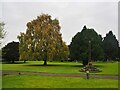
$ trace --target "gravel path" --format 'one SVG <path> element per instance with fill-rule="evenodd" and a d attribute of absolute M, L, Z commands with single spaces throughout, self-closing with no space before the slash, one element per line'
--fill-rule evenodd
<path fill-rule="evenodd" d="M 86 78 L 86 75 L 84 74 L 57 74 L 51 73 L 37 72 L 33 72 L 23 71 L 19 71 L 5 70 L 0 70 L 0 75 L 4 76 L 9 75 L 34 75 L 47 76 L 60 77 L 77 77 L 78 79 L 78 77 L 82 78 Z M 90 78 L 94 78 L 105 79 L 111 79 L 118 80 L 119 79 L 120 81 L 120 76 L 116 75 L 100 75 L 92 74 L 91 73 Z"/>

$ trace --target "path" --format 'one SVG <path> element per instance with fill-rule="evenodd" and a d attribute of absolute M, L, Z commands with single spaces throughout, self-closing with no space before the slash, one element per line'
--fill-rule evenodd
<path fill-rule="evenodd" d="M 49 73 L 39 72 L 35 72 L 21 71 L 17 71 L 7 70 L 3 70 L 1 71 L 0 69 L 0 73 L 2 76 L 11 75 L 34 75 L 47 76 L 61 77 L 80 77 L 84 78 L 87 76 L 84 74 L 59 74 Z M 114 75 L 99 75 L 91 74 L 90 77 L 93 78 L 106 79 L 111 79 L 118 80 L 118 76 L 120 80 L 120 76 Z M 2 72 L 2 73 L 1 74 L 1 72 Z"/>

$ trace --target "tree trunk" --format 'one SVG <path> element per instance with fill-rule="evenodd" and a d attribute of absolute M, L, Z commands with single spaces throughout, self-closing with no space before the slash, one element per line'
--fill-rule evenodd
<path fill-rule="evenodd" d="M 44 60 L 44 64 L 46 67 L 47 63 L 47 60 Z"/>
<path fill-rule="evenodd" d="M 12 60 L 12 63 L 14 63 L 14 60 Z"/>
<path fill-rule="evenodd" d="M 43 61 L 44 61 L 44 64 L 42 65 L 47 65 L 47 53 L 45 53 Z"/>
<path fill-rule="evenodd" d="M 46 41 L 45 50 L 44 51 L 45 55 L 44 53 L 44 60 L 43 58 L 44 64 L 45 65 L 47 65 L 47 52 L 48 42 Z"/>
<path fill-rule="evenodd" d="M 26 63 L 26 60 L 24 60 L 24 63 Z"/>

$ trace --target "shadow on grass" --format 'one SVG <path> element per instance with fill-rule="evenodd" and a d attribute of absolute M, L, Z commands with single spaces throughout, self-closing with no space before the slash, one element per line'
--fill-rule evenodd
<path fill-rule="evenodd" d="M 83 65 L 64 65 L 60 64 L 62 65 L 58 64 L 50 64 L 46 65 L 38 64 L 31 64 L 29 65 L 24 65 L 27 66 L 37 66 L 50 67 L 55 67 L 53 66 L 58 67 L 83 67 Z"/>
<path fill-rule="evenodd" d="M 93 63 L 93 67 L 94 66 L 97 68 L 105 67 L 102 65 L 94 65 Z"/>
<path fill-rule="evenodd" d="M 50 64 L 46 65 L 40 64 L 30 64 L 28 65 L 28 64 L 24 66 L 36 66 L 34 67 L 38 66 L 49 67 L 55 67 L 53 66 L 60 67 L 80 67 L 81 68 L 85 66 L 82 65 L 76 65 L 72 64 L 74 65 L 71 65 L 67 64 L 69 65 L 65 64 L 67 65 L 63 64 Z M 93 63 L 93 66 L 96 66 L 94 67 L 98 68 L 105 67 L 102 65 L 95 65 Z"/>
<path fill-rule="evenodd" d="M 2 62 L 2 64 L 26 64 L 27 62 L 26 63 L 22 62 L 13 62 L 15 63 L 9 62 Z"/>

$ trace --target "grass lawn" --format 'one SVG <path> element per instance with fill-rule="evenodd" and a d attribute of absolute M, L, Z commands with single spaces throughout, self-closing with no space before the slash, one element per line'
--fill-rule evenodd
<path fill-rule="evenodd" d="M 118 88 L 118 80 L 108 79 L 95 79 L 91 78 L 88 80 L 84 79 L 86 78 L 68 77 L 55 77 L 47 76 L 29 75 L 10 75 L 6 76 L 3 76 L 3 84 L 3 88 Z M 48 66 L 43 66 L 43 62 L 41 61 L 27 61 L 27 63 L 24 63 L 20 62 L 16 64 L 2 64 L 2 69 L 5 70 L 25 71 L 36 72 L 56 73 L 67 74 L 83 74 L 83 72 L 79 72 L 80 68 L 84 67 L 82 65 L 82 64 L 74 62 L 48 62 Z M 118 75 L 118 62 L 112 62 L 114 63 L 106 62 L 108 63 L 98 62 L 92 64 L 94 65 L 101 70 L 103 71 L 98 73 L 93 73 L 96 74 L 101 74 L 114 75 Z"/>
<path fill-rule="evenodd" d="M 2 64 L 2 69 L 5 70 L 12 70 L 23 71 L 27 71 L 40 72 L 55 73 L 66 73 L 77 74 L 81 74 L 84 72 L 79 72 L 80 68 L 82 68 L 83 67 L 81 63 L 69 62 L 48 62 L 48 66 L 43 66 L 43 62 L 41 61 L 27 61 L 27 63 L 10 64 Z M 96 62 L 92 64 L 94 65 L 101 70 L 103 71 L 98 73 L 93 73 L 96 74 L 105 74 L 118 75 L 118 62 L 112 62 L 114 63 L 106 62 L 107 63 L 99 62 L 100 63 Z"/>
<path fill-rule="evenodd" d="M 84 78 L 74 78 L 66 77 L 68 78 L 62 77 L 57 77 L 45 76 L 29 75 L 12 75 L 14 76 L 10 75 L 12 76 L 4 76 L 3 79 L 3 88 L 19 88 L 17 87 L 22 88 L 118 88 L 118 80 L 102 79 L 90 79 L 88 80 Z"/>

